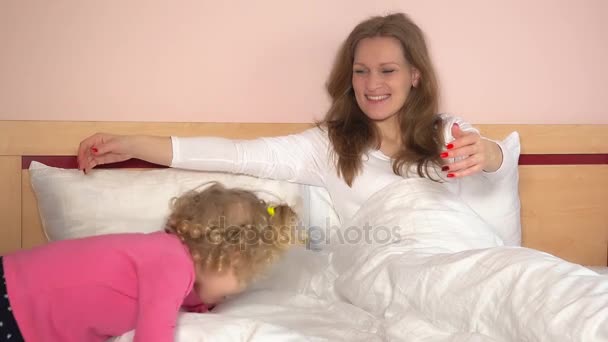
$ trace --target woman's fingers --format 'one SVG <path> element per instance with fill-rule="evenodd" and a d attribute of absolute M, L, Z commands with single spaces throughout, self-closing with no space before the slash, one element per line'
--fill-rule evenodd
<path fill-rule="evenodd" d="M 119 161 L 126 159 L 117 152 L 120 146 L 119 141 L 116 136 L 101 133 L 97 133 L 85 139 L 80 143 L 77 157 L 79 169 L 87 173 L 93 168 L 98 165 Z"/>
<path fill-rule="evenodd" d="M 483 169 L 485 155 L 484 152 L 484 147 L 481 143 L 481 138 L 476 132 L 465 132 L 459 131 L 455 140 L 446 145 L 447 151 L 442 152 L 441 158 L 448 160 L 454 158 L 454 162 L 447 164 L 442 167 L 442 171 L 445 172 L 448 178 L 457 178 L 475 174 Z"/>

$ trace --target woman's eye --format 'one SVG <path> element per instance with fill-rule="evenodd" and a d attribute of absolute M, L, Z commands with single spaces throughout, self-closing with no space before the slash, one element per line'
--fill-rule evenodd
<path fill-rule="evenodd" d="M 364 70 L 357 69 L 353 71 L 355 72 L 353 73 L 358 74 L 362 74 L 366 71 Z"/>
<path fill-rule="evenodd" d="M 392 73 L 396 70 L 392 69 L 389 69 L 381 71 L 386 74 Z"/>

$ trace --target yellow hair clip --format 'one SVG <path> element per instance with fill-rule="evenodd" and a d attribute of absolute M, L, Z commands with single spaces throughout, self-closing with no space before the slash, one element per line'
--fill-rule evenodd
<path fill-rule="evenodd" d="M 268 206 L 267 209 L 268 214 L 272 217 L 275 215 L 275 207 L 273 206 Z"/>

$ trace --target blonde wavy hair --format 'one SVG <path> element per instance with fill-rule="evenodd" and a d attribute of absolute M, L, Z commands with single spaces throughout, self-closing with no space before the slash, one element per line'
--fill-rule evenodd
<path fill-rule="evenodd" d="M 229 269 L 233 269 L 236 277 L 243 283 L 247 283 L 259 275 L 291 245 L 305 241 L 304 233 L 297 230 L 297 217 L 293 209 L 286 205 L 272 205 L 258 198 L 253 192 L 237 188 L 227 188 L 219 183 L 215 182 L 201 191 L 193 190 L 173 199 L 172 210 L 166 225 L 166 231 L 177 235 L 188 248 L 197 267 L 211 271 L 222 272 Z"/>

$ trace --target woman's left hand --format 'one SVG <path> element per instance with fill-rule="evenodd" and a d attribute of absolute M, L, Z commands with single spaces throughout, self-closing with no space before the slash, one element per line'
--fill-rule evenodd
<path fill-rule="evenodd" d="M 455 162 L 443 164 L 442 171 L 446 172 L 448 178 L 458 178 L 468 176 L 482 171 L 491 172 L 498 170 L 502 163 L 502 151 L 498 145 L 494 142 L 481 138 L 480 135 L 474 132 L 466 132 L 461 130 L 456 123 L 451 129 L 454 140 L 446 144 L 446 151 L 442 152 L 441 157 L 446 161 L 452 158 L 456 158 Z"/>

